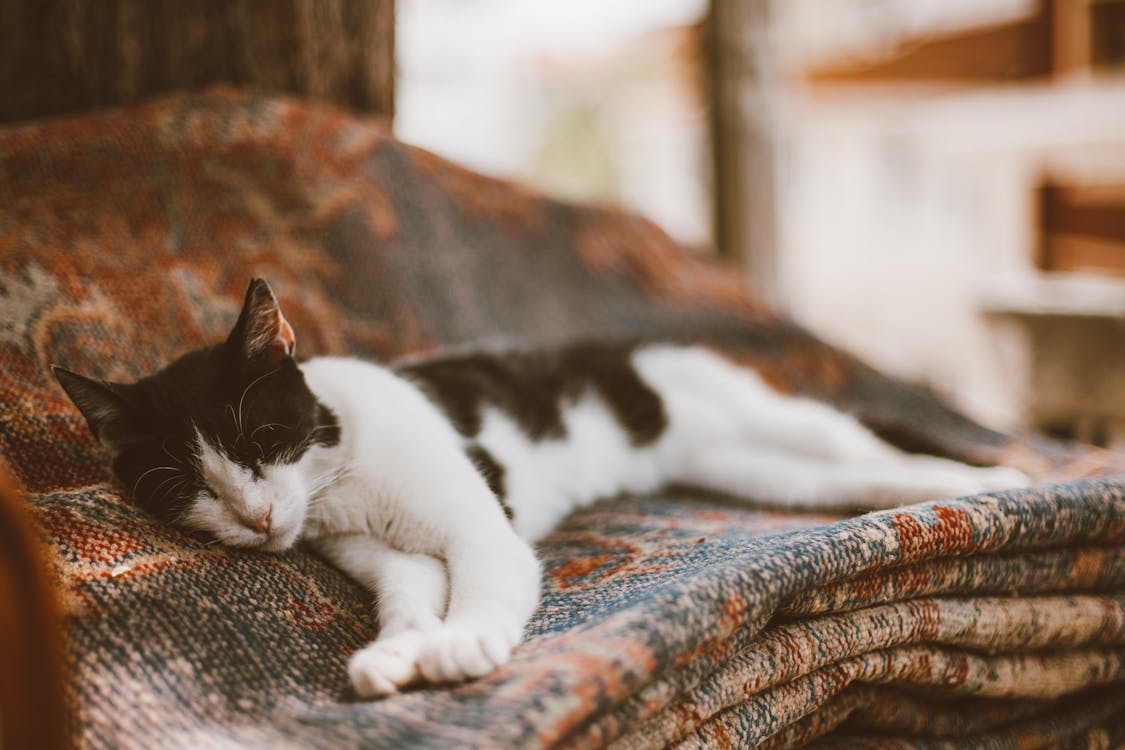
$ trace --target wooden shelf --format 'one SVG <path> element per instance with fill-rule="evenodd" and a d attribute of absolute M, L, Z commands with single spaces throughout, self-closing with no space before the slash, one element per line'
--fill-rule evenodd
<path fill-rule="evenodd" d="M 1076 71 L 1121 71 L 1125 60 L 1125 32 L 1119 26 L 1125 16 L 1125 0 L 1040 0 L 1030 14 L 1007 21 L 902 40 L 891 53 L 871 59 L 848 60 L 809 69 L 804 76 L 812 87 L 859 84 L 956 82 L 962 84 L 978 84 L 1046 78 Z"/>
<path fill-rule="evenodd" d="M 1125 321 L 1125 279 L 1082 274 L 1039 274 L 1001 279 L 985 288 L 981 296 L 980 310 L 989 315 L 1026 318 L 1033 317 L 1083 318 L 1109 319 Z"/>
<path fill-rule="evenodd" d="M 1093 272 L 1125 277 L 1125 185 L 1120 184 L 1088 187 L 1063 185 L 1047 178 L 1038 188 L 1039 230 L 1040 240 L 1035 264 L 1045 272 Z"/>

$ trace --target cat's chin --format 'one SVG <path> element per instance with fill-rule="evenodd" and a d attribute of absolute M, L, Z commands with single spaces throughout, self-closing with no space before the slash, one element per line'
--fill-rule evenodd
<path fill-rule="evenodd" d="M 256 547 L 259 549 L 269 552 L 279 553 L 289 549 L 295 544 L 299 535 L 299 530 L 278 533 L 271 535 L 266 541 Z"/>
<path fill-rule="evenodd" d="M 294 529 L 273 532 L 269 536 L 261 535 L 257 538 L 248 538 L 242 533 L 235 535 L 214 534 L 216 538 L 225 546 L 237 549 L 254 550 L 273 553 L 283 552 L 294 546 L 300 535 L 300 527 Z"/>
<path fill-rule="evenodd" d="M 280 553 L 285 551 L 293 545 L 293 542 L 288 540 L 279 538 L 280 539 L 271 539 L 255 548 L 265 552 L 276 553 Z"/>

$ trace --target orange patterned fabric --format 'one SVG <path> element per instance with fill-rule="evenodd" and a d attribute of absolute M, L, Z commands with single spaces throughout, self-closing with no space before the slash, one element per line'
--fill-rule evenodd
<path fill-rule="evenodd" d="M 79 742 L 90 747 L 522 747 L 793 746 L 818 740 L 886 747 L 936 747 L 979 740 L 991 747 L 1034 747 L 1097 737 L 1117 743 L 1125 701 L 1125 484 L 1111 477 L 1122 464 L 1104 452 L 988 431 L 950 410 L 930 394 L 893 382 L 768 311 L 744 293 L 735 276 L 683 253 L 652 224 L 617 210 L 565 204 L 465 170 L 392 139 L 381 125 L 331 108 L 222 90 L 0 131 L 0 451 L 25 489 L 31 511 L 50 548 L 65 604 Z M 218 548 L 159 524 L 130 506 L 83 422 L 49 374 L 50 363 L 111 380 L 137 379 L 184 351 L 224 337 L 251 276 L 268 278 L 295 329 L 299 355 L 424 356 L 444 346 L 501 339 L 546 343 L 584 336 L 688 338 L 721 347 L 783 388 L 832 400 L 904 445 L 983 462 L 1002 460 L 1060 485 L 847 519 L 747 509 L 676 493 L 604 503 L 572 518 L 542 544 L 545 595 L 524 643 L 506 667 L 475 684 L 415 691 L 373 703 L 350 696 L 343 660 L 373 634 L 370 596 L 323 561 L 301 550 L 275 555 Z"/>

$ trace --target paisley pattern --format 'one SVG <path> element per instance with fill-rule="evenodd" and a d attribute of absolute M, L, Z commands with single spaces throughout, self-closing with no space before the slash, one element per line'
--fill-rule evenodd
<path fill-rule="evenodd" d="M 744 293 L 735 275 L 683 253 L 651 223 L 612 209 L 564 204 L 462 169 L 392 139 L 383 125 L 326 107 L 217 89 L 98 114 L 0 130 L 0 456 L 24 489 L 52 556 L 67 614 L 78 741 L 85 747 L 723 747 L 960 747 L 1119 746 L 1125 738 L 1125 487 L 1120 460 L 1092 449 L 988 431 L 950 410 L 932 395 L 892 381 L 776 316 Z M 126 503 L 85 425 L 48 373 L 52 363 L 107 379 L 134 379 L 227 332 L 249 277 L 268 277 L 298 333 L 298 352 L 423 357 L 441 347 L 506 338 L 551 342 L 592 335 L 703 340 L 755 367 L 780 388 L 834 401 L 899 443 L 975 462 L 1004 461 L 1036 476 L 1041 487 L 857 517 L 785 513 L 676 492 L 607 501 L 571 518 L 542 544 L 545 595 L 513 662 L 481 681 L 361 703 L 349 694 L 344 658 L 373 634 L 370 596 L 318 558 L 299 549 L 280 556 L 224 549 L 160 525 Z"/>

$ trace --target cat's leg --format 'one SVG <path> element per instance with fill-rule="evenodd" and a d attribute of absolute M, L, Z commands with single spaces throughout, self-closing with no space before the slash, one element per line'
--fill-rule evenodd
<path fill-rule="evenodd" d="M 678 466 L 677 481 L 747 499 L 800 508 L 884 508 L 975 494 L 997 488 L 986 485 L 979 475 L 960 470 L 973 468 L 956 464 L 957 470 L 942 466 L 919 466 L 904 462 L 844 462 L 734 444 L 700 445 L 683 456 Z"/>
<path fill-rule="evenodd" d="M 448 682 L 483 676 L 506 662 L 523 635 L 523 630 L 538 603 L 540 567 L 532 548 L 515 534 L 501 514 L 502 524 L 490 524 L 491 528 L 466 530 L 448 538 L 442 553 L 446 560 L 450 586 L 448 611 L 442 627 L 428 636 L 419 657 L 419 668 L 424 678 L 436 682 Z"/>
<path fill-rule="evenodd" d="M 1028 486 L 1029 478 L 1018 470 L 1006 467 L 978 467 L 947 459 L 926 455 L 906 453 L 884 441 L 852 416 L 823 403 L 803 398 L 778 395 L 770 413 L 777 421 L 779 429 L 772 434 L 757 434 L 753 443 L 811 457 L 842 463 L 891 465 L 920 472 L 922 478 L 946 475 L 961 477 L 967 487 L 978 486 L 980 492 Z"/>
<path fill-rule="evenodd" d="M 985 491 L 992 491 L 1018 488 L 1027 486 L 1032 482 L 1027 475 L 1016 469 L 1003 466 L 972 466 L 952 460 L 928 455 L 899 453 L 896 458 L 901 465 L 915 469 L 939 471 L 962 474 L 971 480 L 979 482 Z"/>
<path fill-rule="evenodd" d="M 749 468 L 755 455 L 782 457 L 777 466 L 804 459 L 805 479 L 794 479 L 795 486 L 804 481 L 822 488 L 832 479 L 835 487 L 866 482 L 885 485 L 892 481 L 910 498 L 963 494 L 1028 485 L 1028 478 L 1014 469 L 974 467 L 942 459 L 906 454 L 879 438 L 852 416 L 819 401 L 779 393 L 765 383 L 758 374 L 703 348 L 652 347 L 638 353 L 635 363 L 640 373 L 662 396 L 669 419 L 668 433 L 663 441 L 665 448 L 678 455 L 690 455 L 700 446 L 731 446 L 719 449 L 720 458 L 704 458 L 722 466 L 734 463 L 733 456 L 742 455 Z M 793 494 L 803 497 L 822 497 L 825 491 L 811 486 Z M 749 469 L 759 481 L 766 481 L 771 466 L 763 465 L 761 471 Z"/>
<path fill-rule="evenodd" d="M 886 443 L 850 415 L 824 403 L 807 398 L 779 393 L 765 382 L 754 370 L 739 366 L 719 354 L 699 347 L 655 346 L 640 350 L 633 361 L 641 375 L 660 393 L 670 418 L 669 442 L 683 444 L 719 442 L 742 442 L 748 450 L 763 449 L 812 458 L 846 462 L 900 464 L 904 462 L 921 469 L 945 470 L 952 474 L 964 474 L 967 483 L 978 482 L 987 490 L 1026 485 L 1028 479 L 1019 472 L 1008 468 L 979 468 L 933 458 L 911 456 Z"/>
<path fill-rule="evenodd" d="M 1030 479 L 1021 472 L 1008 467 L 978 467 L 939 457 L 904 452 L 884 441 L 853 417 L 825 404 L 806 399 L 778 396 L 776 417 L 787 427 L 778 435 L 761 437 L 759 442 L 750 444 L 755 447 L 762 445 L 812 458 L 852 465 L 857 472 L 859 466 L 878 465 L 917 472 L 920 480 L 926 483 L 944 475 L 955 478 L 967 488 L 977 487 L 980 492 L 1028 486 Z"/>
<path fill-rule="evenodd" d="M 438 628 L 424 632 L 417 661 L 422 676 L 432 682 L 451 682 L 485 675 L 508 660 L 537 604 L 541 571 L 532 547 L 517 535 L 491 490 L 459 447 L 436 457 L 432 447 L 417 461 L 419 466 L 440 466 L 440 472 L 430 469 L 403 474 L 395 493 L 381 497 L 384 515 L 378 526 L 386 529 L 387 541 L 397 548 L 424 553 L 444 561 L 448 584 L 448 604 L 444 620 Z"/>
<path fill-rule="evenodd" d="M 739 442 L 808 457 L 869 461 L 892 460 L 897 452 L 850 416 L 828 405 L 811 399 L 779 393 L 765 382 L 754 370 L 737 365 L 718 354 L 702 348 L 656 346 L 643 349 L 635 355 L 634 363 L 641 375 L 661 395 L 669 420 L 670 441 L 678 443 L 709 442 Z"/>
<path fill-rule="evenodd" d="M 443 562 L 428 555 L 402 552 L 369 535 L 349 534 L 315 540 L 316 545 L 325 556 L 354 579 L 376 593 L 379 631 L 375 640 L 351 656 L 348 663 L 348 674 L 357 695 L 367 698 L 391 694 L 419 678 L 418 659 L 428 634 L 438 629 L 445 611 L 447 595 L 447 576 Z"/>

